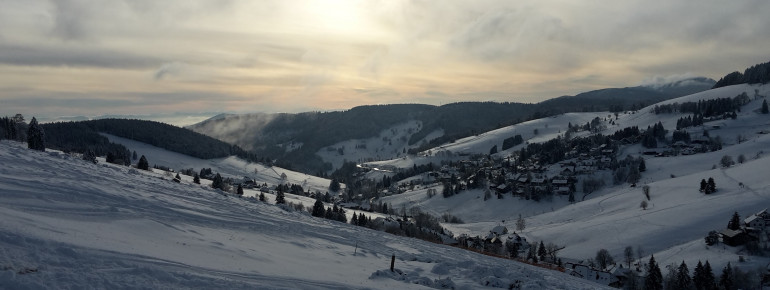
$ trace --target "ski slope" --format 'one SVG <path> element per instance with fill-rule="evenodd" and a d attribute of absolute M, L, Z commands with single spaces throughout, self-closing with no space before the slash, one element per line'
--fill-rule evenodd
<path fill-rule="evenodd" d="M 1 140 L 0 145 L 0 248 L 0 288 L 7 289 L 170 289 L 417 289 L 440 288 L 472 289 L 516 285 L 524 289 L 601 289 L 605 287 L 560 273 L 445 246 L 311 217 L 306 213 L 294 212 L 248 199 L 224 195 L 203 185 L 171 182 L 161 174 L 141 171 L 105 163 L 92 164 L 59 152 L 37 152 L 26 149 L 23 144 Z M 396 257 L 395 266 L 401 274 L 388 271 L 391 255 Z"/>

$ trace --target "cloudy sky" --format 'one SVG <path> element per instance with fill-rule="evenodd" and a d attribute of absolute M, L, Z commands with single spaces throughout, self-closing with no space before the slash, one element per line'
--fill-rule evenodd
<path fill-rule="evenodd" d="M 770 1 L 577 1 L 475 0 L 471 1 L 329 0 L 176 0 L 0 0 L 0 115 L 50 116 L 224 111 L 233 112 L 286 112 L 345 109 L 364 104 L 410 103 L 442 104 L 459 101 L 499 101 L 530 102 L 602 88 L 633 86 L 679 76 L 704 76 L 716 79 L 732 71 L 770 60 Z"/>

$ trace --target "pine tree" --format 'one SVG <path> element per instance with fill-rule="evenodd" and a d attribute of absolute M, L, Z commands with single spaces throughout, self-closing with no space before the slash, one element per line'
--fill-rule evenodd
<path fill-rule="evenodd" d="M 276 204 L 284 204 L 286 203 L 285 198 L 285 196 L 281 187 L 279 186 L 277 191 L 276 194 Z"/>
<path fill-rule="evenodd" d="M 241 184 L 238 184 L 238 186 L 236 192 L 236 193 L 239 197 L 243 195 L 244 193 L 244 192 L 243 188 Z"/>
<path fill-rule="evenodd" d="M 138 159 L 136 151 L 134 150 L 132 155 L 132 159 L 135 160 L 137 160 Z"/>
<path fill-rule="evenodd" d="M 762 106 L 761 109 L 762 114 L 766 114 L 770 113 L 770 110 L 768 109 L 768 105 L 766 100 L 763 100 Z"/>
<path fill-rule="evenodd" d="M 325 213 L 323 217 L 326 219 L 333 220 L 335 219 L 335 214 L 332 208 L 331 207 L 327 207 L 325 211 Z"/>
<path fill-rule="evenodd" d="M 693 285 L 688 268 L 685 262 L 683 260 L 677 270 L 676 277 L 676 281 L 675 285 L 677 289 L 690 289 Z"/>
<path fill-rule="evenodd" d="M 720 275 L 719 285 L 723 287 L 724 289 L 728 290 L 732 290 L 734 287 L 734 282 L 732 279 L 733 274 L 732 273 L 732 268 L 730 263 L 729 261 L 727 265 L 723 270 L 721 277 Z"/>
<path fill-rule="evenodd" d="M 641 157 L 639 157 L 639 162 L 638 171 L 641 172 L 645 172 L 646 170 L 646 164 L 643 158 Z"/>
<path fill-rule="evenodd" d="M 350 219 L 350 224 L 354 225 L 358 225 L 358 216 L 354 213 L 352 216 L 351 221 Z"/>
<path fill-rule="evenodd" d="M 644 290 L 662 290 L 662 282 L 663 278 L 659 267 L 655 261 L 654 257 L 652 254 L 648 264 L 648 268 L 647 275 L 644 281 Z"/>
<path fill-rule="evenodd" d="M 216 189 L 222 189 L 224 185 L 224 182 L 222 176 L 218 173 L 217 173 L 214 178 L 211 186 Z M 141 163 L 141 158 L 140 161 Z"/>
<path fill-rule="evenodd" d="M 181 176 L 179 174 L 178 172 L 173 180 L 175 182 L 180 183 L 181 181 Z"/>
<path fill-rule="evenodd" d="M 716 279 L 712 270 L 712 268 L 708 260 L 707 260 L 704 266 L 703 282 L 704 288 L 708 290 L 716 288 Z"/>
<path fill-rule="evenodd" d="M 316 199 L 316 201 L 313 206 L 312 210 L 311 215 L 315 217 L 324 217 L 325 215 L 325 211 L 323 202 L 319 199 Z"/>
<path fill-rule="evenodd" d="M 329 191 L 334 192 L 338 192 L 341 188 L 341 184 L 336 179 L 332 179 L 329 186 Z"/>
<path fill-rule="evenodd" d="M 708 192 L 712 193 L 716 192 L 716 188 L 714 179 L 711 176 L 708 180 L 707 184 Z"/>
<path fill-rule="evenodd" d="M 337 218 L 336 220 L 343 223 L 347 223 L 347 219 L 345 209 L 341 207 L 339 207 L 338 211 Z"/>
<path fill-rule="evenodd" d="M 703 265 L 699 260 L 697 264 L 694 269 L 692 279 L 693 285 L 696 290 L 704 290 L 705 288 L 704 275 L 705 273 Z"/>
<path fill-rule="evenodd" d="M 260 192 L 259 199 L 259 201 L 263 202 L 267 202 L 267 199 L 263 192 Z"/>
<path fill-rule="evenodd" d="M 194 173 L 193 180 L 194 183 L 196 184 L 200 184 L 200 178 L 198 174 L 196 173 Z"/>
<path fill-rule="evenodd" d="M 740 217 L 736 210 L 728 223 L 727 228 L 731 230 L 736 230 L 740 229 Z"/>
<path fill-rule="evenodd" d="M 705 179 L 702 179 L 700 183 L 700 190 L 698 191 L 702 192 L 705 192 L 707 189 L 707 183 Z"/>
<path fill-rule="evenodd" d="M 544 261 L 547 254 L 543 241 L 540 241 L 539 246 L 537 251 L 537 255 L 538 255 L 541 261 Z"/>
<path fill-rule="evenodd" d="M 45 151 L 45 134 L 43 129 L 38 123 L 35 117 L 33 117 L 29 124 L 27 134 L 27 138 L 28 148 L 31 149 L 41 151 Z"/>
<path fill-rule="evenodd" d="M 137 164 L 137 168 L 139 169 L 146 170 L 150 170 L 148 161 L 144 155 L 142 155 L 139 160 Z"/>

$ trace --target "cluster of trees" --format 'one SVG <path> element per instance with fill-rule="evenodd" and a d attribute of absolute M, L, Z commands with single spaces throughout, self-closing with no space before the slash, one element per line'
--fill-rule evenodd
<path fill-rule="evenodd" d="M 502 150 L 506 150 L 523 143 L 523 139 L 521 135 L 519 134 L 518 134 L 514 136 L 507 138 L 503 140 L 502 149 Z"/>
<path fill-rule="evenodd" d="M 23 141 L 27 138 L 25 133 L 28 125 L 24 122 L 24 118 L 22 114 L 17 114 L 13 117 L 7 117 L 0 118 L 0 139 L 14 140 L 19 141 Z"/>
<path fill-rule="evenodd" d="M 682 112 L 696 114 L 696 117 L 701 119 L 716 116 L 727 117 L 731 117 L 736 111 L 740 111 L 740 107 L 751 101 L 751 100 L 745 92 L 733 98 L 721 98 L 706 100 L 700 100 L 697 102 L 689 102 L 657 105 L 652 109 L 655 114 Z"/>
<path fill-rule="evenodd" d="M 648 126 L 647 130 L 642 134 L 641 143 L 643 147 L 650 148 L 657 148 L 657 141 L 664 141 L 667 131 L 664 127 L 660 121 L 658 123 L 652 126 L 653 127 Z"/>
<path fill-rule="evenodd" d="M 726 75 L 722 78 L 715 84 L 713 88 L 716 88 L 733 85 L 746 83 L 750 84 L 761 83 L 767 83 L 770 79 L 770 62 L 758 64 L 746 69 L 743 73 L 736 71 Z"/>
<path fill-rule="evenodd" d="M 331 207 L 324 208 L 324 202 L 320 199 L 316 199 L 316 201 L 310 212 L 312 216 L 317 217 L 333 220 L 345 223 L 347 223 L 347 219 L 345 210 L 341 207 L 339 207 L 335 204 Z"/>
<path fill-rule="evenodd" d="M 613 173 L 614 183 L 615 185 L 621 184 L 627 182 L 631 184 L 636 184 L 641 178 L 641 173 L 646 171 L 646 163 L 642 157 L 634 158 L 627 156 L 627 158 L 619 160 L 615 164 L 611 165 L 616 168 Z"/>
<path fill-rule="evenodd" d="M 677 120 L 676 129 L 677 130 L 679 130 L 690 127 L 699 126 L 703 125 L 704 121 L 703 119 L 703 115 L 699 114 L 695 113 L 697 114 L 686 116 L 687 117 L 682 117 Z"/>
<path fill-rule="evenodd" d="M 699 191 L 704 193 L 705 194 L 710 194 L 716 192 L 716 188 L 714 178 L 710 177 L 707 182 L 705 179 L 702 179 L 700 183 L 700 187 Z"/>

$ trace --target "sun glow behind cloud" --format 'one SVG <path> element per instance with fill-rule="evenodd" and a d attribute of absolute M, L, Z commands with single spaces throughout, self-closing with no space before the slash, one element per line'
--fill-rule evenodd
<path fill-rule="evenodd" d="M 682 1 L 651 4 L 646 1 L 603 2 L 482 0 L 478 1 L 335 0 L 331 1 L 292 0 L 230 1 L 199 0 L 177 1 L 121 0 L 5 0 L 0 6 L 0 114 L 87 115 L 153 113 L 171 111 L 291 111 L 343 109 L 365 104 L 404 103 L 441 103 L 482 100 L 529 102 L 606 87 L 634 86 L 647 79 L 666 79 L 660 76 L 691 74 L 717 78 L 731 71 L 768 60 L 763 48 L 770 46 L 770 20 L 761 13 L 770 10 L 770 1 L 749 1 L 736 4 L 717 1 Z"/>

